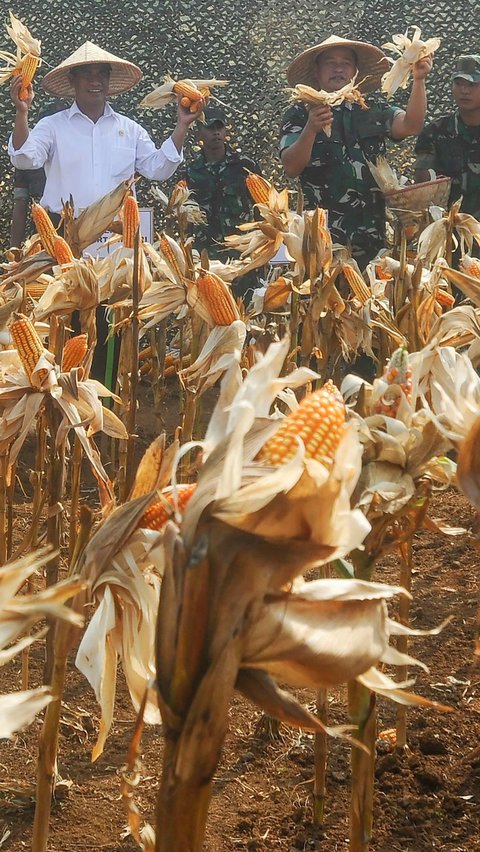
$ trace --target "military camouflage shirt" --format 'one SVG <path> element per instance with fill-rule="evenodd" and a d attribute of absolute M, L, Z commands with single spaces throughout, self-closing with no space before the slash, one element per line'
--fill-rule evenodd
<path fill-rule="evenodd" d="M 450 203 L 463 196 L 462 211 L 474 215 L 478 220 L 480 216 L 480 126 L 466 126 L 457 111 L 430 123 L 419 136 L 415 148 L 416 158 L 415 169 L 433 169 L 439 175 L 444 175 L 452 178 Z"/>
<path fill-rule="evenodd" d="M 217 162 L 207 162 L 203 152 L 185 169 L 185 179 L 189 188 L 194 192 L 194 198 L 206 215 L 207 225 L 196 226 L 195 245 L 198 250 L 206 248 L 212 258 L 226 258 L 225 248 L 221 245 L 225 236 L 236 232 L 236 226 L 253 218 L 252 208 L 253 204 L 245 184 L 245 179 L 248 171 L 259 173 L 258 167 L 250 158 L 242 157 L 226 144 L 225 157 Z"/>
<path fill-rule="evenodd" d="M 367 161 L 375 162 L 378 155 L 385 153 L 385 142 L 390 133 L 394 117 L 400 110 L 381 100 L 368 99 L 369 109 L 364 111 L 356 104 L 344 104 L 333 108 L 332 134 L 330 138 L 322 131 L 317 134 L 312 150 L 311 160 L 299 177 L 308 209 L 320 206 L 328 210 L 328 220 L 334 242 L 351 245 L 352 252 L 362 269 L 384 244 L 385 234 L 385 209 L 383 197 L 368 167 Z M 285 114 L 282 122 L 280 147 L 281 152 L 297 141 L 308 119 L 308 114 L 304 104 L 294 104 Z"/>

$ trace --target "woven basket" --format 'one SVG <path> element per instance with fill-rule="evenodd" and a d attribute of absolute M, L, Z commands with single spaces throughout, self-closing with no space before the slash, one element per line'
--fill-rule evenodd
<path fill-rule="evenodd" d="M 391 191 L 384 194 L 385 202 L 388 207 L 395 209 L 416 212 L 420 212 L 425 210 L 432 205 L 436 205 L 443 208 L 447 207 L 451 183 L 451 178 L 447 177 L 440 177 L 435 180 L 409 185 L 398 190 Z"/>

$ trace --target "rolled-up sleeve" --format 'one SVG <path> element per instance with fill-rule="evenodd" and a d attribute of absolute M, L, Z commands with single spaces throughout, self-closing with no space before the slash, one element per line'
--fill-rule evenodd
<path fill-rule="evenodd" d="M 183 161 L 183 150 L 179 153 L 171 137 L 167 138 L 163 143 L 160 148 L 156 148 L 154 142 L 145 130 L 139 127 L 139 131 L 136 143 L 136 157 L 135 168 L 140 174 L 148 179 L 164 181 L 171 177 L 179 166 Z"/>
<path fill-rule="evenodd" d="M 22 170 L 29 169 L 38 169 L 44 166 L 50 155 L 54 141 L 53 134 L 48 122 L 45 118 L 37 124 L 30 132 L 24 144 L 18 149 L 14 148 L 12 135 L 10 136 L 8 144 L 8 154 L 13 165 L 17 168 Z"/>

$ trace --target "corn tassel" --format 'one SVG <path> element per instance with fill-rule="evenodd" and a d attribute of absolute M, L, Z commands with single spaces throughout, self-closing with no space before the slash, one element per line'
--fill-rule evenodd
<path fill-rule="evenodd" d="M 39 57 L 32 54 L 26 54 L 23 60 L 21 69 L 22 83 L 19 93 L 19 100 L 26 100 L 28 97 L 28 89 L 33 80 L 33 79 L 41 61 Z"/>
<path fill-rule="evenodd" d="M 80 367 L 87 353 L 88 349 L 87 334 L 79 334 L 69 339 L 65 344 L 62 357 L 62 372 L 69 372 L 72 368 Z"/>
<path fill-rule="evenodd" d="M 272 186 L 266 179 L 254 173 L 249 173 L 245 180 L 247 188 L 253 200 L 257 204 L 263 204 L 268 205 L 270 191 Z"/>
<path fill-rule="evenodd" d="M 200 271 L 197 281 L 198 296 L 208 311 L 214 324 L 220 326 L 226 326 L 239 319 L 239 315 L 237 307 L 233 298 L 227 286 L 219 277 L 212 273 L 207 273 Z"/>
<path fill-rule="evenodd" d="M 74 256 L 70 247 L 64 238 L 58 235 L 54 237 L 53 245 L 54 257 L 59 265 L 71 263 L 74 261 Z"/>
<path fill-rule="evenodd" d="M 173 493 L 169 492 L 162 495 L 167 503 L 173 509 L 170 513 L 163 502 L 157 502 L 147 509 L 140 520 L 138 527 L 161 531 L 173 514 L 174 502 Z M 196 488 L 196 483 L 191 483 L 177 486 L 178 500 L 178 511 L 182 513 L 192 496 Z"/>
<path fill-rule="evenodd" d="M 354 295 L 362 305 L 365 305 L 368 300 L 372 297 L 371 291 L 365 282 L 363 278 L 354 267 L 346 263 L 342 265 L 343 273 Z"/>
<path fill-rule="evenodd" d="M 31 214 L 43 247 L 51 257 L 55 257 L 54 242 L 57 236 L 57 232 L 46 210 L 37 203 L 32 203 Z"/>
<path fill-rule="evenodd" d="M 123 206 L 123 243 L 126 249 L 127 248 L 133 249 L 135 237 L 140 224 L 140 218 L 138 204 L 133 195 L 129 195 L 126 199 Z"/>
<path fill-rule="evenodd" d="M 301 438 L 305 447 L 305 456 L 320 462 L 327 467 L 331 467 L 339 444 L 345 429 L 345 406 L 337 390 L 333 391 L 331 387 L 324 388 L 308 395 L 300 402 L 298 409 L 290 413 L 281 423 L 278 430 L 265 444 L 258 455 L 257 460 L 276 466 L 284 464 L 291 460 L 298 451 L 298 438 Z"/>
<path fill-rule="evenodd" d="M 23 314 L 15 314 L 15 320 L 11 323 L 10 328 L 11 335 L 20 359 L 30 384 L 37 386 L 42 384 L 48 374 L 48 369 L 42 369 L 36 372 L 34 377 L 34 371 L 40 358 L 45 351 L 43 344 L 33 324 L 29 318 Z"/>

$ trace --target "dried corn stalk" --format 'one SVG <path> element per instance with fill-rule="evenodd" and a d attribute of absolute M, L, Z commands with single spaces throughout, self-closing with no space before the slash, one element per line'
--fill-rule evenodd
<path fill-rule="evenodd" d="M 381 90 L 390 98 L 400 88 L 406 88 L 415 63 L 434 53 L 440 45 L 442 39 L 436 38 L 431 38 L 426 41 L 421 40 L 421 29 L 414 25 L 412 39 L 408 37 L 408 27 L 405 34 L 397 34 L 392 37 L 392 42 L 385 43 L 382 47 L 389 50 L 398 55 L 397 60 L 387 57 L 388 61 L 392 63 L 392 67 L 382 78 Z"/>

